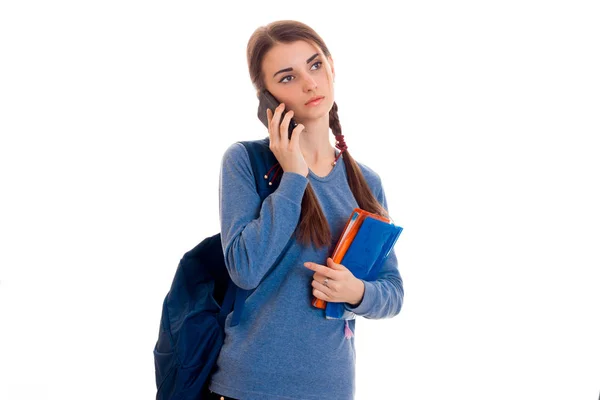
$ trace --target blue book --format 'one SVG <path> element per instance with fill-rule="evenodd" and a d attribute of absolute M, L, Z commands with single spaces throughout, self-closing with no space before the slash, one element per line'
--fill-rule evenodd
<path fill-rule="evenodd" d="M 367 281 L 373 281 L 377 279 L 377 276 L 387 257 L 394 246 L 403 228 L 390 223 L 368 216 L 364 219 L 343 258 L 341 264 L 350 270 L 355 277 Z M 326 318 L 331 319 L 355 319 L 355 314 L 345 309 L 345 303 L 336 303 L 328 302 L 326 306 Z"/>

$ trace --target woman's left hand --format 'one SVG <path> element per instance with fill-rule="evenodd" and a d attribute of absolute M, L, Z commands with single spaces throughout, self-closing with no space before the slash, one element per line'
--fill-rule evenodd
<path fill-rule="evenodd" d="M 328 257 L 326 266 L 311 262 L 304 263 L 305 267 L 315 272 L 312 283 L 313 291 L 313 295 L 317 298 L 329 302 L 344 302 L 348 303 L 352 306 L 357 306 L 362 301 L 364 293 L 364 285 L 363 281 L 355 277 L 344 265 L 333 262 L 332 258 Z"/>

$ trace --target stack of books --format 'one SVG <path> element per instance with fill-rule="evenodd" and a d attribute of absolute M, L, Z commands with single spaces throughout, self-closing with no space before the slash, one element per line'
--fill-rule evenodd
<path fill-rule="evenodd" d="M 365 211 L 359 208 L 355 208 L 347 222 L 338 241 L 331 257 L 335 263 L 342 264 L 351 271 L 356 278 L 368 281 L 376 280 L 377 276 L 387 257 L 394 246 L 403 228 L 395 225 L 388 218 Z M 330 319 L 344 319 L 349 315 L 346 311 L 343 303 L 328 303 L 320 299 L 313 298 L 313 306 L 326 310 L 326 317 Z"/>

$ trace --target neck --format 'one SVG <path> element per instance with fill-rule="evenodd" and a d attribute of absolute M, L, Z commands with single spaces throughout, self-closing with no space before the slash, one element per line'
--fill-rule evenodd
<path fill-rule="evenodd" d="M 335 150 L 330 141 L 329 116 L 328 114 L 319 119 L 305 122 L 303 122 L 305 128 L 300 137 L 300 147 L 304 157 L 308 165 L 314 165 L 323 162 L 331 162 L 335 156 Z"/>

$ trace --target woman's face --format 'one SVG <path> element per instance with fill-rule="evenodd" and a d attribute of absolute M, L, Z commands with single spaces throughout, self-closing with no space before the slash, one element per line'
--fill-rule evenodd
<path fill-rule="evenodd" d="M 334 93 L 333 80 L 334 76 L 333 59 L 325 57 L 318 47 L 305 41 L 297 41 L 292 43 L 278 44 L 269 50 L 263 60 L 262 69 L 264 76 L 266 88 L 271 93 L 281 102 L 285 103 L 287 109 L 294 110 L 294 119 L 301 123 L 311 119 L 318 119 L 328 114 L 333 105 L 334 99 Z M 325 97 L 317 104 L 307 104 L 314 96 Z"/>

